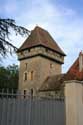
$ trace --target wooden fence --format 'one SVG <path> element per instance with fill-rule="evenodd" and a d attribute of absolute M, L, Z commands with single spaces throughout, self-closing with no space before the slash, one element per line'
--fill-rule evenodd
<path fill-rule="evenodd" d="M 34 97 L 32 98 L 29 96 L 27 94 L 25 99 L 25 95 L 9 93 L 9 94 L 4 93 L 0 93 L 0 125 L 65 125 L 65 108 L 64 99 L 52 99 L 42 98 Z"/>

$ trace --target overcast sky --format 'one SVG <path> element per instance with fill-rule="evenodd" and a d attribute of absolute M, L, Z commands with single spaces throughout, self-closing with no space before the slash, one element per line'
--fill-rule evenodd
<path fill-rule="evenodd" d="M 47 30 L 52 36 L 58 44 L 66 54 L 67 55 L 65 58 L 65 63 L 63 66 L 63 72 L 66 72 L 68 69 L 76 59 L 78 56 L 80 51 L 83 50 L 83 0 L 0 0 L 0 17 L 5 18 L 11 18 L 16 20 L 17 24 L 25 27 L 31 30 L 37 25 Z M 13 34 L 12 36 L 13 42 L 15 46 L 19 47 L 23 42 L 25 38 L 17 37 L 16 38 Z M 9 58 L 3 61 L 3 64 L 6 66 L 13 63 L 18 63 L 17 58 L 14 54 L 13 57 L 14 58 Z"/>

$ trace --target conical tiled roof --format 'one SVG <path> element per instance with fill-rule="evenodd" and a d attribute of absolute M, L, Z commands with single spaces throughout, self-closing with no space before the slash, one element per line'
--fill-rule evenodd
<path fill-rule="evenodd" d="M 37 26 L 36 26 L 34 30 L 32 30 L 30 35 L 29 36 L 18 50 L 18 52 L 23 50 L 28 49 L 33 47 L 38 46 L 40 45 L 53 50 L 65 56 L 65 54 L 57 44 L 47 31 Z"/>

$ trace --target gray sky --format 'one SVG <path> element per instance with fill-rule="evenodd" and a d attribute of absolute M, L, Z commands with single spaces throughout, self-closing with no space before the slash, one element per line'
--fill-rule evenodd
<path fill-rule="evenodd" d="M 52 36 L 58 44 L 66 54 L 67 55 L 65 58 L 65 63 L 63 66 L 63 72 L 66 72 L 78 56 L 80 51 L 83 50 L 83 27 L 82 29 L 83 23 L 83 1 L 81 0 L 59 0 L 12 0 L 0 0 L 0 16 L 3 18 L 12 18 L 16 20 L 17 24 L 25 27 L 30 30 L 31 30 L 37 25 L 47 30 Z M 13 41 L 14 45 L 18 47 L 24 42 L 25 38 L 21 38 L 20 36 L 16 37 L 14 34 L 10 37 Z M 13 63 L 19 64 L 18 63 L 16 55 L 12 55 L 14 56 L 9 58 L 4 59 L 2 64 L 3 64 L 6 66 Z"/>

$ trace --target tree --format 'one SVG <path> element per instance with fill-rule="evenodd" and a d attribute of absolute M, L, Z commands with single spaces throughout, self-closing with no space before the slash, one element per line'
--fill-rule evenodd
<path fill-rule="evenodd" d="M 5 89 L 3 90 L 11 89 L 9 90 L 16 89 L 14 90 L 18 89 L 18 66 L 16 65 L 9 65 L 9 66 L 5 68 L 6 67 L 1 66 L 0 69 L 0 89 Z"/>
<path fill-rule="evenodd" d="M 6 56 L 8 51 L 10 52 L 10 55 L 13 51 L 12 50 L 16 51 L 17 49 L 14 45 L 10 43 L 9 34 L 10 34 L 10 30 L 9 29 L 11 28 L 15 31 L 16 35 L 19 34 L 22 36 L 26 35 L 30 33 L 30 31 L 25 28 L 21 26 L 16 25 L 15 20 L 11 19 L 4 19 L 0 18 L 0 55 L 2 56 Z"/>

